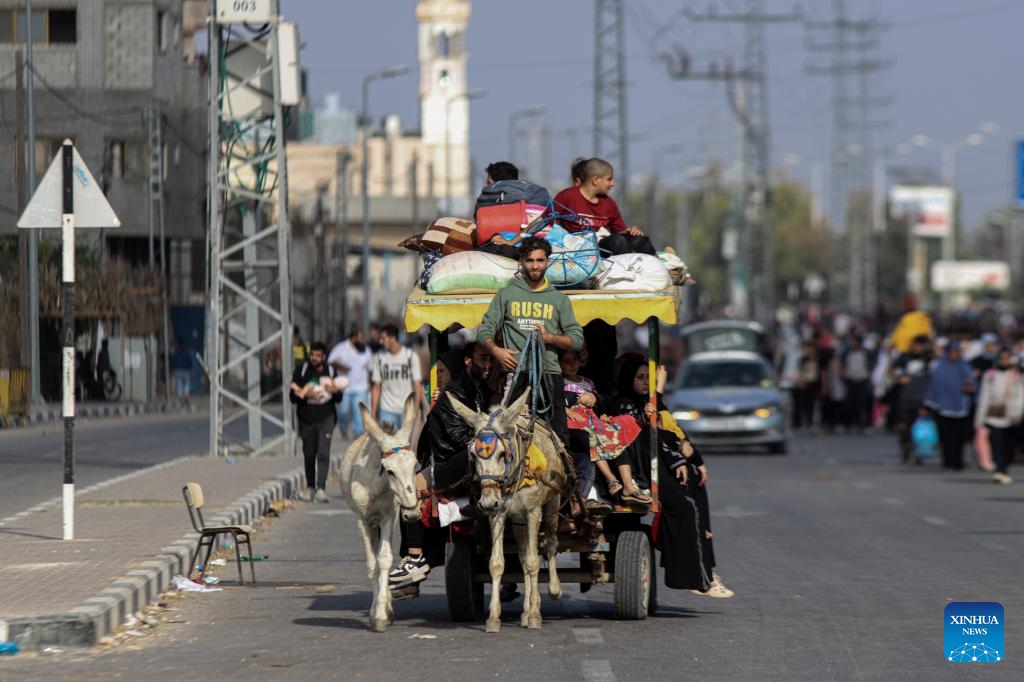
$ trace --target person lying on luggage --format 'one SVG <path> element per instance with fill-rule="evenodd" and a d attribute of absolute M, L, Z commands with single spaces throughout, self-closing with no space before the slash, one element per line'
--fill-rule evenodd
<path fill-rule="evenodd" d="M 478 224 L 477 236 L 480 241 L 478 250 L 514 259 L 518 258 L 516 246 L 524 237 L 520 232 L 522 225 L 521 221 L 500 228 L 502 232 L 492 233 L 484 230 L 489 227 L 480 213 L 481 210 L 500 205 L 518 204 L 521 200 L 529 205 L 546 206 L 550 200 L 550 194 L 545 187 L 529 181 L 519 179 L 519 169 L 513 164 L 506 161 L 500 161 L 488 165 L 486 171 L 486 183 L 477 199 L 474 209 L 474 219 Z"/>
<path fill-rule="evenodd" d="M 596 232 L 599 238 L 598 246 L 605 252 L 615 255 L 629 253 L 658 254 L 648 238 L 637 226 L 627 226 L 615 201 L 608 194 L 615 187 L 613 166 L 606 161 L 597 157 L 588 159 L 577 159 L 572 166 L 572 174 L 575 184 L 559 192 L 554 199 L 554 210 L 557 215 L 573 216 L 556 221 L 570 233 L 588 229 Z"/>

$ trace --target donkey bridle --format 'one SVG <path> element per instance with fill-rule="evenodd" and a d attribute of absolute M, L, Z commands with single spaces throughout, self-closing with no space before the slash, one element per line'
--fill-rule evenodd
<path fill-rule="evenodd" d="M 493 434 L 495 440 L 503 445 L 506 455 L 504 459 L 505 467 L 504 474 L 500 476 L 478 474 L 477 478 L 482 488 L 493 487 L 499 488 L 502 493 L 514 492 L 519 486 L 523 476 L 526 458 L 519 453 L 521 448 L 513 448 L 512 437 L 508 434 L 498 430 L 494 424 L 495 418 L 503 413 L 504 409 L 499 409 L 489 415 L 487 424 L 477 432 L 476 436 L 470 446 L 470 454 L 475 457 L 486 460 L 493 456 L 497 449 L 483 456 L 474 446 L 479 440 L 482 434 Z M 517 440 L 521 440 L 521 435 L 518 428 L 513 427 L 514 436 Z"/>
<path fill-rule="evenodd" d="M 386 451 L 381 451 L 380 455 L 381 459 L 381 463 L 379 472 L 379 476 L 383 477 L 385 474 L 385 470 L 383 464 L 383 460 L 389 457 L 404 451 L 411 452 L 411 446 L 396 446 Z M 410 506 L 406 506 L 399 503 L 401 509 L 406 510 L 417 509 L 418 505 L 414 507 Z"/>

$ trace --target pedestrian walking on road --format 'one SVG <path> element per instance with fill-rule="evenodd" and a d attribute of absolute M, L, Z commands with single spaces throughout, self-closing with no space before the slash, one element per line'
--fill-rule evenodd
<path fill-rule="evenodd" d="M 328 357 L 328 362 L 338 375 L 347 377 L 348 384 L 337 406 L 337 417 L 339 432 L 346 437 L 351 426 L 353 439 L 363 434 L 364 427 L 358 405 L 369 406 L 370 384 L 370 374 L 373 364 L 373 356 L 367 346 L 362 328 L 358 324 L 353 326 L 347 339 L 335 345 Z"/>
<path fill-rule="evenodd" d="M 331 438 L 336 422 L 335 406 L 341 397 L 341 391 L 335 381 L 335 370 L 326 363 L 327 350 L 325 344 L 318 341 L 310 344 L 309 357 L 296 368 L 291 385 L 290 400 L 296 407 L 299 434 L 302 444 L 308 493 L 306 499 L 325 503 L 330 501 L 325 490 L 329 471 Z"/>
<path fill-rule="evenodd" d="M 1008 349 L 1003 348 L 998 354 L 995 367 L 985 372 L 981 381 L 975 423 L 976 428 L 986 427 L 992 452 L 997 467 L 992 481 L 1002 484 L 1008 484 L 1013 482 L 1007 471 L 1012 460 L 1015 443 L 1014 433 L 1024 414 L 1024 383 Z"/>
<path fill-rule="evenodd" d="M 814 429 L 816 408 L 821 389 L 821 374 L 817 351 L 812 341 L 806 341 L 803 345 L 800 356 L 796 382 L 793 391 L 794 410 L 793 415 L 793 428 L 810 431 Z"/>
<path fill-rule="evenodd" d="M 417 422 L 423 413 L 422 406 L 424 400 L 420 362 L 411 349 L 402 345 L 399 341 L 397 327 L 392 324 L 385 324 L 380 329 L 381 350 L 374 356 L 372 372 L 371 403 L 371 412 L 381 425 L 391 423 L 396 430 L 402 427 L 404 404 L 410 394 L 416 395 L 416 416 Z"/>
<path fill-rule="evenodd" d="M 913 461 L 918 464 L 922 463 L 914 455 L 910 429 L 920 412 L 929 381 L 932 356 L 930 350 L 930 338 L 925 334 L 913 338 L 909 351 L 896 358 L 891 369 L 891 375 L 899 387 L 898 399 L 894 406 L 896 411 L 895 421 L 898 434 L 902 463 Z"/>
<path fill-rule="evenodd" d="M 869 351 L 864 346 L 863 338 L 859 335 L 852 336 L 851 347 L 845 351 L 842 357 L 841 374 L 846 389 L 847 413 L 850 427 L 860 433 L 872 424 L 870 419 L 872 402 L 871 371 L 871 360 Z"/>
<path fill-rule="evenodd" d="M 192 354 L 185 345 L 183 339 L 176 339 L 176 345 L 171 354 L 170 365 L 174 378 L 177 398 L 183 405 L 188 405 L 193 371 L 193 365 Z"/>
<path fill-rule="evenodd" d="M 931 375 L 923 404 L 935 413 L 944 470 L 961 471 L 963 467 L 963 449 L 970 436 L 970 426 L 969 417 L 972 397 L 976 390 L 973 368 L 963 359 L 960 341 L 952 340 L 947 343 L 944 356 L 936 363 Z"/>

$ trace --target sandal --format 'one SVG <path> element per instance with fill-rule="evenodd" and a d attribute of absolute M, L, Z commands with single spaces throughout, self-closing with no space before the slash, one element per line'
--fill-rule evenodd
<path fill-rule="evenodd" d="M 631 503 L 647 505 L 652 503 L 652 498 L 641 490 L 638 487 L 634 493 L 623 493 L 620 498 L 623 503 Z"/>
<path fill-rule="evenodd" d="M 613 499 L 617 497 L 622 493 L 623 489 L 623 485 L 618 479 L 613 479 L 607 483 L 608 496 Z"/>

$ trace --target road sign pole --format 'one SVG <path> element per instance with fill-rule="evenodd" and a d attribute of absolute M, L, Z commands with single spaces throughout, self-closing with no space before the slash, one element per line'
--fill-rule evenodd
<path fill-rule="evenodd" d="M 54 158 L 17 222 L 18 229 L 62 228 L 62 278 L 61 295 L 63 322 L 61 334 L 62 358 L 64 442 L 62 505 L 63 509 L 63 540 L 74 540 L 74 474 L 73 433 L 75 413 L 76 364 L 75 351 L 75 228 L 93 228 L 106 229 L 120 227 L 119 220 L 77 151 L 69 139 L 65 139 L 60 151 Z"/>
<path fill-rule="evenodd" d="M 74 540 L 74 436 L 73 432 L 75 413 L 75 337 L 74 318 L 75 296 L 75 266 L 73 166 L 73 148 L 69 140 L 62 145 L 62 276 L 63 324 L 62 338 L 63 356 L 63 387 L 64 461 L 62 501 L 63 515 L 63 540 Z"/>

